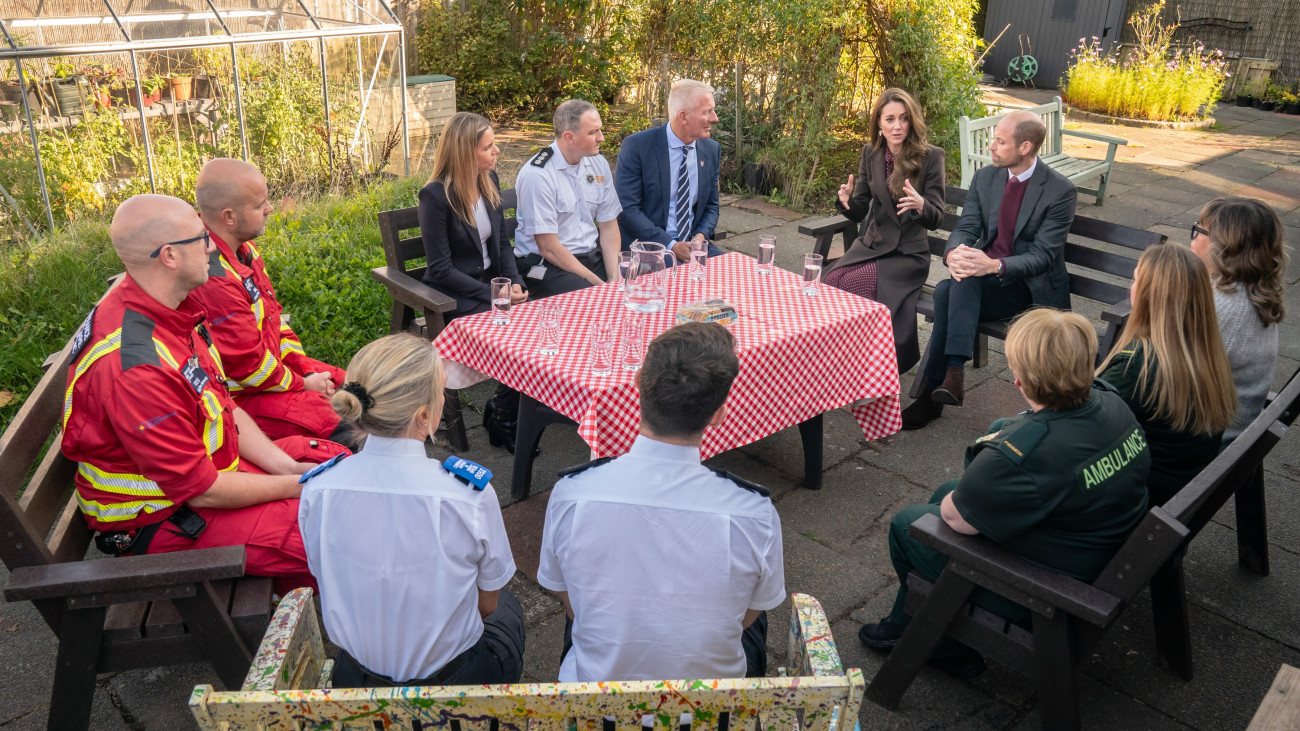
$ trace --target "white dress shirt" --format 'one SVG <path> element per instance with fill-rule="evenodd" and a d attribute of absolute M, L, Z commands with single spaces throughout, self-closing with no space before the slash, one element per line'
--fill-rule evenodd
<path fill-rule="evenodd" d="M 599 248 L 597 224 L 615 220 L 622 209 L 613 182 L 613 176 L 607 161 L 601 154 L 583 158 L 575 165 L 569 165 L 553 142 L 547 158 L 544 150 L 521 167 L 516 180 L 518 199 L 516 214 L 518 225 L 515 237 L 516 256 L 520 257 L 539 252 L 535 239 L 536 234 L 557 234 L 561 244 L 573 254 L 583 254 Z"/>
<path fill-rule="evenodd" d="M 547 589 L 567 592 L 575 614 L 573 646 L 559 669 L 560 682 L 745 677 L 746 662 L 741 642 L 743 616 L 748 609 L 765 610 L 779 606 L 785 599 L 782 541 L 779 518 L 769 498 L 745 489 L 700 464 L 699 448 L 678 446 L 639 436 L 627 455 L 560 480 L 552 491 L 544 524 L 538 582 Z"/>
<path fill-rule="evenodd" d="M 478 641 L 484 626 L 478 611 L 478 590 L 498 591 L 514 576 L 515 568 L 495 491 L 490 486 L 479 492 L 455 478 L 425 454 L 423 441 L 403 438 L 393 439 L 370 435 L 361 451 L 312 477 L 302 487 L 299 521 L 310 570 L 320 585 L 324 624 L 330 638 L 369 670 L 400 682 L 428 677 Z"/>

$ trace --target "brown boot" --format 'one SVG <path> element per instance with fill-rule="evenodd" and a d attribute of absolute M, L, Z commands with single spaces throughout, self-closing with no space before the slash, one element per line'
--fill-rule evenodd
<path fill-rule="evenodd" d="M 930 383 L 926 383 L 922 389 L 920 397 L 902 411 L 902 429 L 907 430 L 915 430 L 923 428 L 941 415 L 943 410 L 943 405 L 935 402 L 931 396 Z"/>
<path fill-rule="evenodd" d="M 932 393 L 933 400 L 941 404 L 961 406 L 964 400 L 964 369 L 960 366 L 949 366 L 946 373 L 944 380 Z"/>

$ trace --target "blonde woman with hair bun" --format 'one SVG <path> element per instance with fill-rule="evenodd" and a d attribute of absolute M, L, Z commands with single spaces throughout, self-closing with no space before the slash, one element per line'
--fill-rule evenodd
<path fill-rule="evenodd" d="M 489 470 L 454 456 L 441 463 L 427 455 L 426 442 L 437 430 L 446 381 L 436 349 L 422 338 L 399 333 L 363 346 L 348 366 L 346 382 L 333 394 L 332 406 L 343 422 L 365 436 L 363 448 L 350 458 L 330 462 L 305 477 L 298 517 L 310 570 L 320 586 L 324 624 L 330 638 L 342 648 L 333 675 L 334 687 L 514 683 L 521 677 L 524 642 L 523 611 L 517 599 L 502 587 L 514 576 L 515 566 Z"/>

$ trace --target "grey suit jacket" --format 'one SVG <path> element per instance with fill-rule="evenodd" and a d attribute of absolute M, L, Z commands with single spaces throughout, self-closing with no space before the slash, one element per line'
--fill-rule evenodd
<path fill-rule="evenodd" d="M 1006 258 L 1003 286 L 1018 280 L 1025 280 L 1034 304 L 1066 310 L 1070 308 L 1069 280 L 1064 258 L 1065 240 L 1074 218 L 1077 198 L 1077 186 L 1039 160 L 1030 180 L 1018 215 L 1012 255 Z M 987 166 L 974 173 L 963 211 L 947 243 L 945 254 L 961 244 L 985 250 L 997 236 L 999 208 L 1009 175 L 1007 169 Z"/>

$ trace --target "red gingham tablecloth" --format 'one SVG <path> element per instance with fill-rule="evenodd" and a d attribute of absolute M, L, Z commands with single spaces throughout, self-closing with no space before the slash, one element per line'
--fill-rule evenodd
<path fill-rule="evenodd" d="M 901 429 L 899 386 L 889 312 L 884 305 L 821 284 L 819 296 L 803 295 L 801 277 L 776 267 L 771 275 L 758 275 L 755 259 L 736 252 L 708 259 L 705 282 L 690 279 L 685 265 L 670 271 L 667 305 L 661 313 L 637 314 L 624 307 L 621 294 L 613 283 L 552 297 L 561 307 L 560 353 L 552 356 L 540 355 L 536 302 L 514 306 L 509 325 L 492 325 L 490 312 L 454 319 L 434 342 L 447 364 L 449 388 L 461 388 L 489 376 L 534 398 L 579 423 L 579 433 L 597 457 L 627 453 L 639 430 L 639 407 L 634 373 L 620 369 L 621 341 L 616 345 L 611 375 L 599 376 L 590 373 L 588 327 L 595 318 L 609 319 L 619 333 L 627 317 L 644 319 L 645 343 L 675 324 L 675 312 L 684 303 L 720 296 L 736 307 L 740 319 L 729 328 L 737 341 L 740 370 L 728 398 L 726 420 L 705 432 L 701 451 L 704 458 L 739 447 L 833 409 L 853 403 L 852 412 L 868 441 L 890 435 Z"/>

